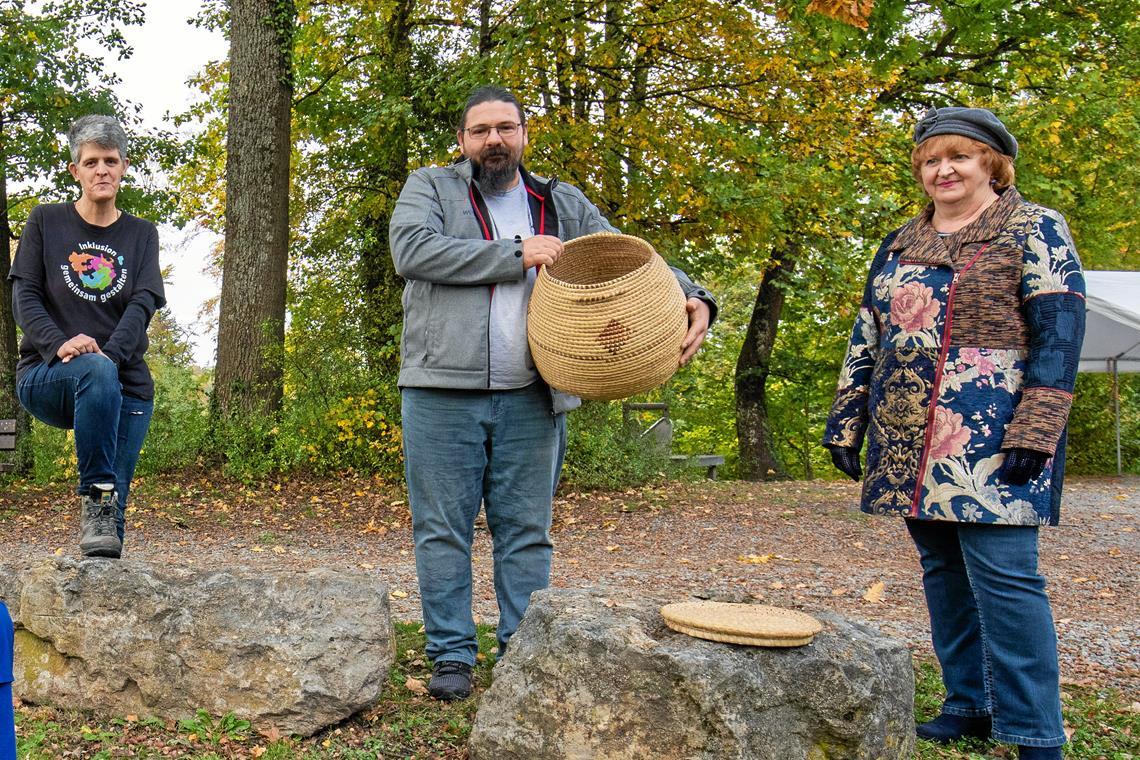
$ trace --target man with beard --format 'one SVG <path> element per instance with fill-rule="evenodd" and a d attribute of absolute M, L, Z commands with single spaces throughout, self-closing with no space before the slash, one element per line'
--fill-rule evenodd
<path fill-rule="evenodd" d="M 565 449 L 565 412 L 580 400 L 551 390 L 534 369 L 527 343 L 527 304 L 538 267 L 556 262 L 566 240 L 600 231 L 617 232 L 579 189 L 529 174 L 520 163 L 527 143 L 526 117 L 516 97 L 499 87 L 481 87 L 472 93 L 461 116 L 457 138 L 464 160 L 450 166 L 420 169 L 411 174 L 392 213 L 390 244 L 396 271 L 406 279 L 400 377 L 406 479 L 412 513 L 416 562 L 429 657 L 434 661 L 429 693 L 442 700 L 467 698 L 477 647 L 472 611 L 471 553 L 475 519 L 482 503 L 493 542 L 494 582 L 500 614 L 497 635 L 501 657 L 534 591 L 548 586 L 552 551 L 550 536 L 552 499 Z M 682 345 L 682 364 L 697 351 L 715 314 L 715 300 L 680 271 L 674 270 L 685 294 L 690 328 Z"/>

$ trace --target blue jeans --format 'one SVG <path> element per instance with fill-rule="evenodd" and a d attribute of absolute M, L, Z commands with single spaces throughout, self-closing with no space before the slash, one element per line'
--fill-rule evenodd
<path fill-rule="evenodd" d="M 992 738 L 1024 746 L 1053 747 L 1065 744 L 1061 709 L 1056 635 L 1044 579 L 1037 571 L 1038 528 L 1030 526 L 985 525 L 907 519 L 907 526 L 919 550 L 923 572 L 923 583 L 930 617 L 933 647 L 941 665 L 947 696 L 942 710 L 947 714 L 966 717 L 992 716 Z"/>
<path fill-rule="evenodd" d="M 412 513 L 416 563 L 427 643 L 426 654 L 434 660 L 474 663 L 477 650 L 476 631 L 472 615 L 472 546 L 475 520 L 482 502 L 492 539 L 494 583 L 500 614 L 497 633 L 501 653 L 524 615 L 532 591 L 548 587 L 552 553 L 550 534 L 553 493 L 566 415 L 552 413 L 549 389 L 540 382 L 522 389 L 502 391 L 468 391 L 414 388 L 402 389 L 402 409 L 405 470 Z"/>
<path fill-rule="evenodd" d="M 7 607 L 0 601 L 0 760 L 16 760 L 15 732 L 11 685 L 13 678 L 13 626 Z"/>
<path fill-rule="evenodd" d="M 55 427 L 74 430 L 80 494 L 88 493 L 94 483 L 114 483 L 118 494 L 116 523 L 120 540 L 124 538 L 126 508 L 130 485 L 150 422 L 153 411 L 153 400 L 143 400 L 123 393 L 115 364 L 100 354 L 82 354 L 65 363 L 57 361 L 32 367 L 21 376 L 17 389 L 19 400 L 27 411 L 42 422 Z"/>

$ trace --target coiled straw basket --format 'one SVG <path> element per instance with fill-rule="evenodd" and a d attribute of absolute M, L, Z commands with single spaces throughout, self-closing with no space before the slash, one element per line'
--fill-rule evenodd
<path fill-rule="evenodd" d="M 599 233 L 568 241 L 556 263 L 539 271 L 528 309 L 528 336 L 531 353 L 539 373 L 552 387 L 591 400 L 623 399 L 661 385 L 677 370 L 687 326 L 684 296 L 673 273 L 649 243 L 634 236 Z"/>

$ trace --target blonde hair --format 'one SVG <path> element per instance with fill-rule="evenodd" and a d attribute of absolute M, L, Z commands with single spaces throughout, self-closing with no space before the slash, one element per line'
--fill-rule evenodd
<path fill-rule="evenodd" d="M 960 135 L 943 134 L 932 137 L 922 142 L 912 150 L 911 158 L 912 176 L 921 184 L 921 168 L 927 159 L 937 154 L 977 153 L 982 166 L 988 170 L 995 190 L 1003 190 L 1013 185 L 1015 174 L 1012 158 L 979 141 Z"/>

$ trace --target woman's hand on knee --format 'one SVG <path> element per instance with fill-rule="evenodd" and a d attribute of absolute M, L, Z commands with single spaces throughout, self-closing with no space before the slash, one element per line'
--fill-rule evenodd
<path fill-rule="evenodd" d="M 97 342 L 91 337 L 81 333 L 67 340 L 57 351 L 57 355 L 65 364 L 77 356 L 86 353 L 92 353 L 103 354 Z"/>

